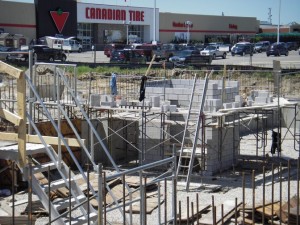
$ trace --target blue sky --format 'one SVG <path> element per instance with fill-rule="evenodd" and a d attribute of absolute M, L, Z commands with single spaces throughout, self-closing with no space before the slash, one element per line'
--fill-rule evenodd
<path fill-rule="evenodd" d="M 287 24 L 291 22 L 296 22 L 300 24 L 300 0 L 252 0 L 253 1 L 245 0 L 156 0 L 156 7 L 159 8 L 160 12 L 169 12 L 189 14 L 216 15 L 222 15 L 222 11 L 225 16 L 234 16 L 255 17 L 259 20 L 264 21 L 268 21 L 269 8 L 271 8 L 272 20 L 272 24 L 278 24 L 279 18 L 279 6 L 281 1 L 280 20 L 280 24 Z M 154 0 L 84 0 L 80 0 L 84 2 L 102 4 L 130 6 L 150 7 L 154 7 Z M 33 2 L 33 0 L 16 0 L 14 1 Z M 45 0 L 50 1 L 52 0 Z"/>

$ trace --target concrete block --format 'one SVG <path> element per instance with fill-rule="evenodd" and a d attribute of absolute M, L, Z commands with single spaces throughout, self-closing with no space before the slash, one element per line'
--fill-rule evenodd
<path fill-rule="evenodd" d="M 90 105 L 93 106 L 100 106 L 101 95 L 99 94 L 91 94 L 90 99 Z"/>
<path fill-rule="evenodd" d="M 159 107 L 160 105 L 160 97 L 158 96 L 151 96 L 151 100 L 150 100 L 153 107 Z"/>
<path fill-rule="evenodd" d="M 175 105 L 169 105 L 169 111 L 172 112 L 176 112 L 177 110 L 177 106 Z"/>
<path fill-rule="evenodd" d="M 235 102 L 243 102 L 243 97 L 239 95 L 236 95 L 235 98 Z"/>
<path fill-rule="evenodd" d="M 232 102 L 232 108 L 239 108 L 240 106 L 240 102 Z"/>
<path fill-rule="evenodd" d="M 258 91 L 258 97 L 267 98 L 269 98 L 269 92 L 263 91 Z"/>
<path fill-rule="evenodd" d="M 223 107 L 224 109 L 228 109 L 232 108 L 232 103 L 223 103 Z"/>
<path fill-rule="evenodd" d="M 107 102 L 107 95 L 101 95 L 101 102 Z"/>
<path fill-rule="evenodd" d="M 263 104 L 267 103 L 267 98 L 263 97 L 256 97 L 255 99 L 255 103 L 263 103 Z"/>

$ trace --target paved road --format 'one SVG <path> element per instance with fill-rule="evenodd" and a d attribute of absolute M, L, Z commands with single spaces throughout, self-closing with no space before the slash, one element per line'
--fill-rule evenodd
<path fill-rule="evenodd" d="M 281 61 L 282 68 L 300 68 L 300 56 L 298 51 L 290 51 L 288 56 L 283 56 L 278 57 L 272 56 L 267 57 L 265 53 L 257 53 L 250 57 L 249 55 L 243 56 L 231 56 L 230 52 L 225 59 L 218 58 L 212 61 L 212 64 L 223 65 L 250 65 L 266 67 L 272 67 L 273 63 L 273 60 L 277 60 Z M 109 58 L 104 55 L 103 51 L 95 51 L 97 52 L 87 51 L 89 52 L 75 53 L 69 53 L 67 61 L 80 62 L 85 62 L 94 63 L 92 62 L 101 63 L 109 63 Z"/>

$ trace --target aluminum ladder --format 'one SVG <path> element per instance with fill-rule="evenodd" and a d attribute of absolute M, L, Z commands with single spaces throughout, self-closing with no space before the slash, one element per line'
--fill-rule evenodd
<path fill-rule="evenodd" d="M 213 72 L 212 70 L 211 73 L 206 75 L 204 82 L 203 91 L 200 102 L 198 101 L 194 101 L 194 97 L 197 90 L 197 84 L 201 85 L 201 83 L 197 81 L 197 76 L 195 75 L 193 86 L 191 94 L 189 107 L 184 130 L 178 162 L 176 174 L 177 178 L 182 178 L 186 184 L 186 190 L 189 190 L 189 186 L 192 172 L 193 171 L 196 151 L 197 144 L 199 139 L 198 137 L 201 123 L 201 117 L 203 113 L 207 89 L 208 85 L 209 77 Z M 196 110 L 199 103 L 198 110 Z M 191 149 L 189 145 L 193 147 Z M 185 170 L 187 173 L 186 175 Z"/>

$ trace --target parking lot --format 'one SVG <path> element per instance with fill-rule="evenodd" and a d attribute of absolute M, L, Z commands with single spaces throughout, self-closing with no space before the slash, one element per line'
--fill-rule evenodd
<path fill-rule="evenodd" d="M 290 51 L 288 56 L 279 56 L 281 57 L 271 56 L 267 57 L 265 52 L 254 54 L 251 58 L 249 55 L 243 56 L 232 56 L 228 52 L 226 59 L 218 58 L 212 61 L 212 64 L 221 65 L 249 65 L 265 67 L 272 67 L 274 59 L 280 61 L 283 68 L 300 68 L 300 56 L 298 51 Z M 67 61 L 76 62 L 83 62 L 94 63 L 92 62 L 101 63 L 109 63 L 109 58 L 105 56 L 103 51 L 95 51 L 97 52 L 90 51 L 79 53 L 71 53 L 67 54 Z"/>

